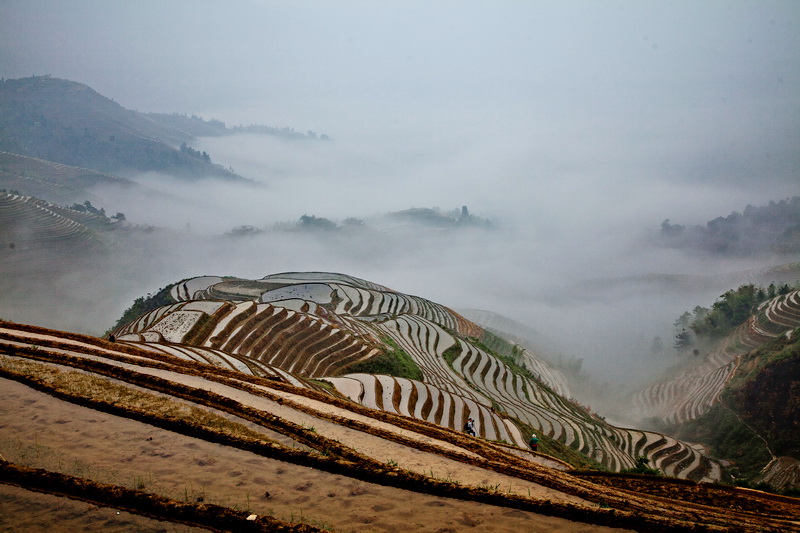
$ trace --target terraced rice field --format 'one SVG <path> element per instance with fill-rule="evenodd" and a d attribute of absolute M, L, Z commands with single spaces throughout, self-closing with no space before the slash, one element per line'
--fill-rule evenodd
<path fill-rule="evenodd" d="M 6 193 L 0 193 L 0 248 L 3 252 L 0 256 L 4 272 L 10 273 L 27 271 L 48 272 L 82 264 L 98 253 L 108 249 L 111 245 L 110 241 L 104 240 L 99 233 L 88 226 L 110 226 L 106 219 L 93 215 L 70 210 L 29 196 L 22 196 Z"/>
<path fill-rule="evenodd" d="M 527 437 L 519 428 L 530 427 L 577 450 L 613 470 L 633 467 L 639 455 L 649 456 L 652 464 L 674 476 L 709 481 L 719 479 L 719 466 L 691 446 L 662 435 L 611 426 L 558 393 L 569 389 L 563 376 L 532 353 L 521 349 L 516 368 L 474 342 L 483 334 L 482 328 L 442 305 L 346 275 L 323 273 L 283 273 L 256 280 L 207 276 L 182 281 L 170 289 L 176 302 L 145 314 L 116 332 L 117 341 L 258 376 L 279 378 L 299 385 L 307 378 L 322 379 L 343 396 L 366 407 L 403 415 L 460 431 L 469 416 L 476 420 L 479 437 L 526 448 Z M 386 338 L 404 351 L 421 370 L 422 379 L 348 372 L 352 364 L 371 359 L 386 349 Z M 307 387 L 321 388 L 317 382 L 305 382 Z"/>

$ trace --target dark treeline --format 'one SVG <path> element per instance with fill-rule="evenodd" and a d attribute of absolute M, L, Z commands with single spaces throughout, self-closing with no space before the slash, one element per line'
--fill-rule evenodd
<path fill-rule="evenodd" d="M 164 126 L 184 132 L 196 137 L 209 136 L 221 136 L 244 133 L 250 133 L 274 136 L 287 139 L 308 140 L 321 140 L 326 141 L 332 139 L 326 134 L 318 134 L 312 130 L 302 133 L 290 127 L 276 127 L 258 124 L 253 124 L 245 126 L 241 125 L 228 127 L 225 122 L 215 119 L 206 120 L 199 116 L 174 113 L 170 114 L 160 113 L 145 113 L 146 117 Z"/>
<path fill-rule="evenodd" d="M 744 256 L 768 252 L 781 254 L 800 253 L 800 196 L 775 202 L 771 201 L 768 205 L 757 207 L 748 205 L 742 213 L 734 212 L 726 217 L 719 217 L 710 221 L 705 225 L 684 226 L 670 223 L 669 218 L 661 224 L 660 241 L 670 247 L 691 249 L 712 254 Z"/>
<path fill-rule="evenodd" d="M 466 205 L 450 211 L 443 211 L 437 208 L 415 208 L 386 214 L 369 222 L 359 218 L 353 217 L 346 218 L 339 223 L 324 217 L 304 214 L 297 221 L 277 223 L 270 229 L 278 231 L 327 232 L 345 230 L 359 230 L 368 229 L 374 225 L 380 226 L 386 224 L 407 226 L 442 230 L 474 228 L 485 229 L 493 229 L 492 223 L 487 219 L 471 214 Z M 257 235 L 265 232 L 271 228 L 260 228 L 250 225 L 242 225 L 229 230 L 226 235 L 236 237 Z"/>

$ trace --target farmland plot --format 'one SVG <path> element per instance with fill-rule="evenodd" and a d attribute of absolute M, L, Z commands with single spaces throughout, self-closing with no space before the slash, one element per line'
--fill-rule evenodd
<path fill-rule="evenodd" d="M 525 439 L 517 424 L 521 423 L 586 455 L 614 470 L 631 467 L 640 454 L 676 476 L 702 479 L 719 472 L 701 452 L 676 440 L 611 426 L 558 393 L 569 392 L 564 377 L 523 348 L 516 357 L 525 367 L 513 367 L 469 340 L 482 337 L 481 328 L 439 304 L 344 275 L 320 273 L 286 273 L 251 281 L 228 278 L 209 284 L 213 277 L 184 281 L 183 295 L 192 293 L 200 300 L 188 300 L 149 312 L 118 332 L 120 340 L 166 342 L 160 349 L 166 353 L 251 375 L 260 375 L 302 384 L 306 378 L 320 378 L 332 385 L 339 394 L 366 407 L 422 420 L 460 431 L 468 416 L 476 420 L 480 437 L 525 447 Z M 347 373 L 348 366 L 374 358 L 386 349 L 386 338 L 405 353 L 422 372 L 422 381 L 380 374 Z M 680 405 L 669 403 L 676 413 L 693 413 L 707 405 L 720 376 L 710 375 L 702 379 L 709 393 L 690 396 Z M 677 386 L 667 386 L 668 394 L 678 397 L 682 392 Z M 651 405 L 654 409 L 657 399 L 643 396 Z"/>

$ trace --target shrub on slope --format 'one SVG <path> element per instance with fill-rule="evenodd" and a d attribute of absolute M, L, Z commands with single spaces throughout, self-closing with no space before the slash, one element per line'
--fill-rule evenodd
<path fill-rule="evenodd" d="M 367 360 L 359 362 L 346 368 L 343 373 L 353 373 L 382 374 L 397 377 L 402 377 L 421 381 L 423 377 L 422 371 L 409 355 L 390 338 L 385 337 L 381 340 L 387 345 L 387 349 L 375 356 Z"/>
<path fill-rule="evenodd" d="M 753 352 L 744 357 L 740 367 L 744 370 L 733 378 L 731 403 L 754 428 L 767 439 L 774 454 L 781 456 L 790 456 L 800 460 L 800 368 L 800 341 L 795 334 L 792 341 L 783 337 L 767 348 Z"/>

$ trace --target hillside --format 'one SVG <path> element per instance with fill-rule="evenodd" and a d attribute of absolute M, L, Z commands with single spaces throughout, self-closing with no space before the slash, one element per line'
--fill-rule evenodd
<path fill-rule="evenodd" d="M 6 152 L 0 152 L 0 189 L 7 191 L 17 191 L 25 195 L 41 198 L 50 202 L 68 205 L 75 203 L 82 203 L 87 200 L 95 203 L 100 200 L 88 190 L 99 185 L 110 185 L 128 190 L 140 187 L 130 180 L 84 168 L 76 167 Z"/>
<path fill-rule="evenodd" d="M 126 109 L 83 84 L 46 76 L 0 81 L 0 150 L 71 166 L 92 169 L 99 172 L 128 175 L 144 172 L 162 172 L 186 178 L 212 177 L 241 182 L 249 182 L 227 169 L 193 153 L 177 148 L 183 142 L 191 141 L 193 137 L 155 121 L 140 113 Z"/>
<path fill-rule="evenodd" d="M 236 135 L 234 134 L 255 134 L 271 136 L 289 140 L 331 140 L 327 134 L 317 135 L 314 131 L 309 131 L 305 134 L 288 127 L 281 128 L 255 124 L 247 126 L 239 126 L 229 127 L 222 121 L 213 119 L 206 120 L 195 115 L 190 116 L 174 113 L 170 114 L 158 113 L 145 113 L 144 116 L 168 128 L 179 131 L 191 137 Z"/>
<path fill-rule="evenodd" d="M 585 466 L 598 464 L 615 471 L 634 467 L 638 457 L 643 456 L 668 475 L 700 481 L 718 481 L 722 475 L 719 465 L 693 446 L 659 433 L 614 427 L 571 400 L 566 379 L 533 353 L 501 339 L 445 307 L 418 297 L 405 295 L 373 283 L 340 274 L 312 273 L 288 273 L 252 280 L 208 276 L 184 281 L 171 288 L 171 296 L 177 303 L 156 308 L 114 331 L 119 340 L 174 354 L 168 343 L 189 345 L 180 352 L 196 360 L 213 361 L 216 349 L 239 360 L 240 369 L 256 374 L 263 363 L 306 377 L 326 381 L 341 395 L 370 408 L 394 412 L 459 430 L 470 416 L 476 420 L 480 437 L 522 447 L 533 430 L 544 438 L 543 450 Z M 416 372 L 387 374 L 386 354 L 403 357 Z"/>
<path fill-rule="evenodd" d="M 800 449 L 795 445 L 800 439 L 796 426 L 800 415 L 800 399 L 797 395 L 799 355 L 797 338 L 800 325 L 800 291 L 792 291 L 767 300 L 754 309 L 747 320 L 714 344 L 705 355 L 685 356 L 683 363 L 666 378 L 637 393 L 633 401 L 641 419 L 682 437 L 710 444 L 714 457 L 733 463 L 731 473 L 745 481 L 768 481 L 775 488 L 800 488 Z"/>
<path fill-rule="evenodd" d="M 729 382 L 720 394 L 719 401 L 707 412 L 691 422 L 678 426 L 677 431 L 686 438 L 698 439 L 711 444 L 712 452 L 731 461 L 730 471 L 743 482 L 758 486 L 777 488 L 793 488 L 796 493 L 800 484 L 800 428 L 797 422 L 800 418 L 800 395 L 797 388 L 800 383 L 800 342 L 795 334 L 790 337 L 782 336 L 765 346 L 741 356 Z"/>
<path fill-rule="evenodd" d="M 181 530 L 252 531 L 514 531 L 535 529 L 555 531 L 800 531 L 798 500 L 722 486 L 634 475 L 582 474 L 548 455 L 469 436 L 440 425 L 383 410 L 371 409 L 333 394 L 324 384 L 262 362 L 258 365 L 222 351 L 175 344 L 107 340 L 5 322 L 0 323 L 0 374 L 5 398 L 0 413 L 0 493 L 3 499 L 0 527 L 63 529 L 126 531 L 181 526 Z M 193 360 L 203 353 L 207 362 Z"/>

